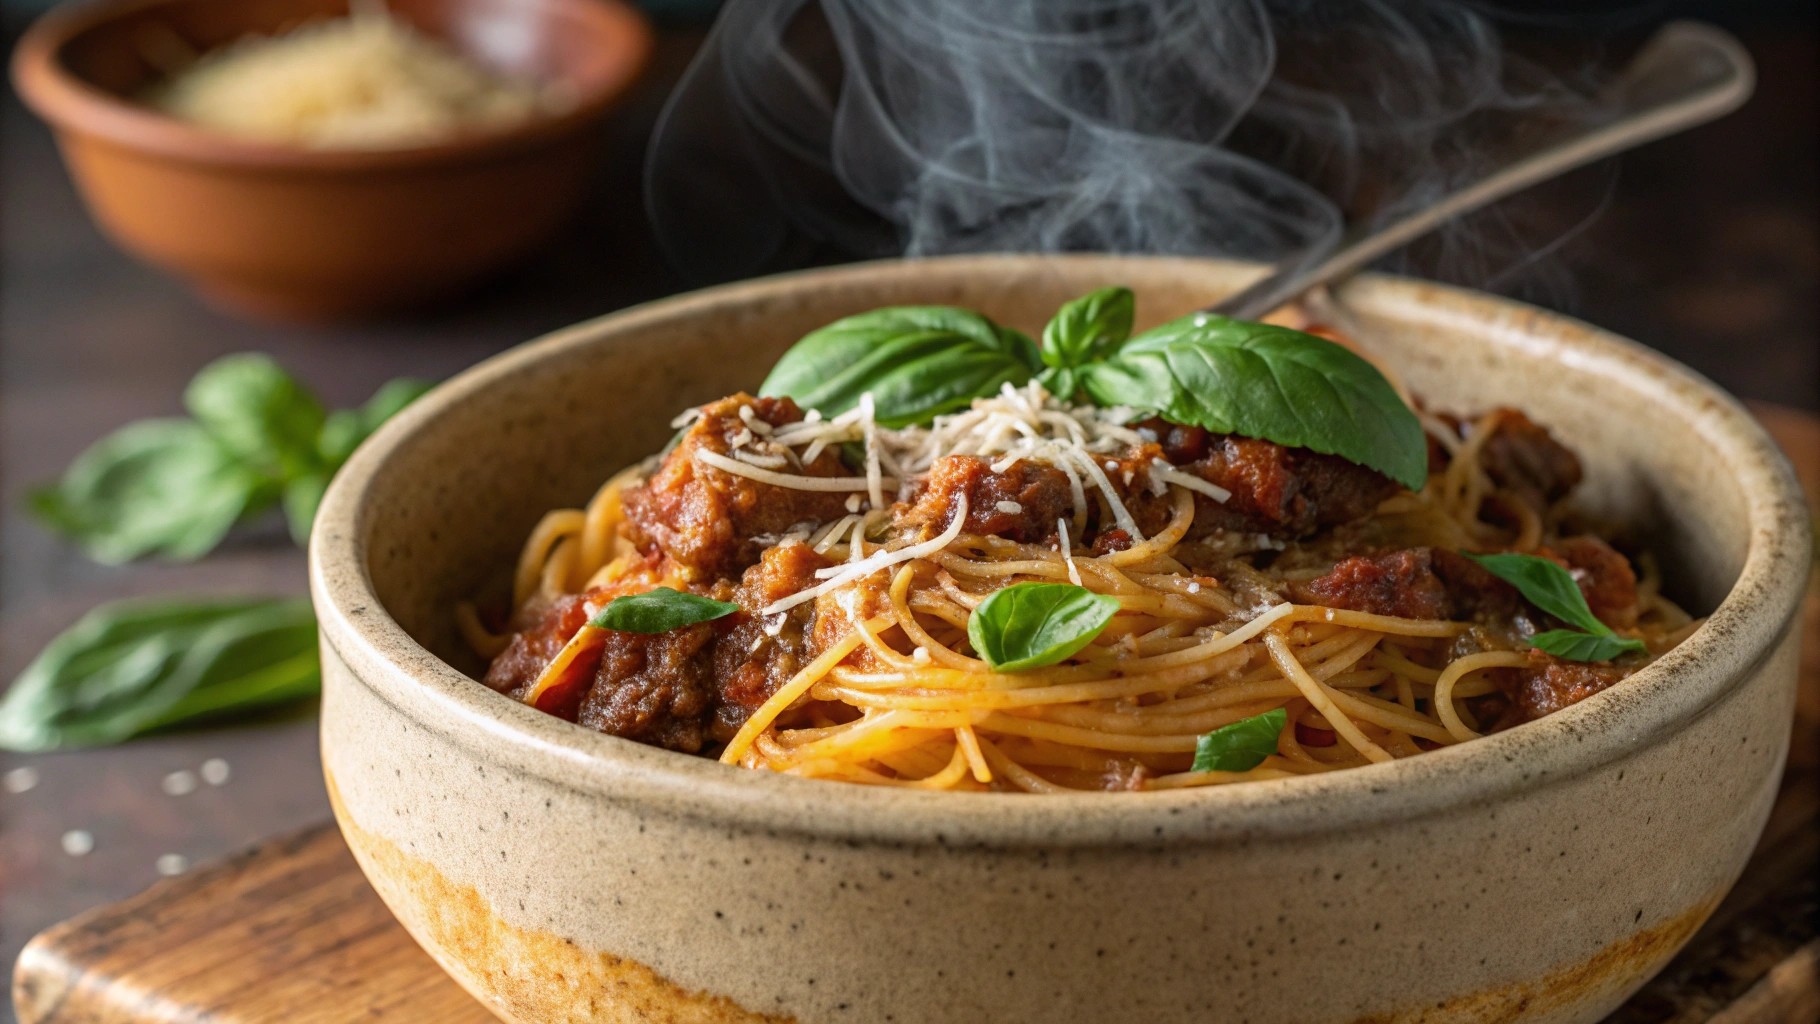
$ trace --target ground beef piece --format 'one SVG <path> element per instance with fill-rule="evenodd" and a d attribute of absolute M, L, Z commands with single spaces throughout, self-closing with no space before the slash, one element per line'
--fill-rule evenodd
<path fill-rule="evenodd" d="M 1328 575 L 1292 587 L 1292 594 L 1298 602 L 1391 616 L 1425 619 L 1450 618 L 1454 607 L 1446 586 L 1433 569 L 1433 550 L 1425 548 L 1415 548 L 1374 556 L 1358 556 L 1341 560 Z"/>
<path fill-rule="evenodd" d="M 1621 628 L 1634 626 L 1638 615 L 1637 577 L 1628 559 L 1605 542 L 1592 535 L 1566 539 L 1539 553 L 1563 563 L 1572 572 L 1594 615 L 1610 627 Z"/>
<path fill-rule="evenodd" d="M 1281 538 L 1296 538 L 1365 516 L 1398 490 L 1398 484 L 1381 474 L 1344 458 L 1234 435 L 1207 434 L 1201 441 L 1202 454 L 1177 466 L 1232 493 L 1224 504 L 1197 494 L 1193 536 L 1203 536 L 1216 529 L 1265 534 Z M 1193 444 L 1176 443 L 1175 451 L 1193 451 Z"/>
<path fill-rule="evenodd" d="M 810 657 L 814 657 L 834 646 L 854 630 L 854 620 L 865 621 L 881 613 L 890 606 L 889 595 L 891 573 L 875 573 L 850 587 L 823 594 L 814 601 L 814 617 L 808 647 Z M 863 644 L 843 663 L 863 671 L 875 671 L 886 666 Z"/>
<path fill-rule="evenodd" d="M 1122 529 L 1110 529 L 1098 533 L 1094 538 L 1092 548 L 1093 555 L 1097 557 L 1129 549 L 1132 545 L 1133 541 L 1129 533 Z"/>
<path fill-rule="evenodd" d="M 521 700 L 549 663 L 590 617 L 587 594 L 563 595 L 531 617 L 513 637 L 505 650 L 494 658 L 484 678 L 484 683 L 492 689 Z"/>
<path fill-rule="evenodd" d="M 1494 484 L 1528 504 L 1539 513 L 1572 490 L 1582 480 L 1582 467 L 1574 453 L 1554 440 L 1548 431 L 1516 409 L 1499 408 L 1495 431 L 1479 453 L 1480 464 Z"/>
<path fill-rule="evenodd" d="M 759 612 L 769 604 L 817 584 L 815 570 L 834 564 L 805 544 L 789 543 L 766 550 L 760 563 L 747 570 L 732 599 L 741 605 L 741 612 L 720 620 L 722 633 L 713 655 L 713 673 L 719 697 L 710 726 L 710 736 L 719 743 L 729 740 L 752 714 L 814 656 L 808 650 L 807 630 L 814 618 L 814 604 L 805 602 L 783 613 L 783 621 L 773 632 Z"/>
<path fill-rule="evenodd" d="M 581 703 L 577 722 L 587 728 L 691 754 L 700 751 L 706 737 L 706 721 L 715 699 L 711 668 L 711 646 L 717 632 L 711 623 L 699 623 L 658 634 L 645 634 L 604 631 L 605 641 L 594 683 Z"/>
<path fill-rule="evenodd" d="M 1457 551 L 1446 548 L 1434 548 L 1432 552 L 1434 570 L 1448 592 L 1451 613 L 1448 617 L 1457 621 L 1472 620 L 1507 623 L 1518 616 L 1527 614 L 1528 606 L 1516 588 Z"/>
<path fill-rule="evenodd" d="M 1205 454 L 1209 435 L 1205 428 L 1172 423 L 1154 416 L 1135 425 L 1139 431 L 1155 435 L 1162 456 L 1174 465 L 1183 465 L 1197 460 Z"/>
<path fill-rule="evenodd" d="M 1052 543 L 1057 535 L 1057 521 L 1072 513 L 1071 486 L 1066 473 L 1044 462 L 1020 460 L 1001 473 L 992 473 L 989 460 L 977 456 L 956 455 L 937 458 L 909 502 L 898 507 L 895 524 L 901 529 L 918 529 L 926 536 L 938 535 L 951 525 L 958 494 L 967 495 L 967 533 L 999 536 L 1022 543 Z"/>
<path fill-rule="evenodd" d="M 754 398 L 742 393 L 704 407 L 702 416 L 690 427 L 649 481 L 624 493 L 628 533 L 641 549 L 659 548 L 678 564 L 685 578 L 694 581 L 735 576 L 758 559 L 764 548 L 792 526 L 827 522 L 844 514 L 848 494 L 808 491 L 768 484 L 701 464 L 694 456 L 702 450 L 728 456 L 735 442 L 747 439 L 747 449 L 763 454 L 774 451 L 759 432 L 753 432 L 738 412 L 742 406 L 750 406 L 756 419 L 777 426 L 801 420 L 801 412 L 790 398 Z M 815 476 L 849 475 L 831 449 L 800 469 L 790 465 L 779 471 Z"/>
<path fill-rule="evenodd" d="M 1522 601 L 1516 589 L 1457 552 L 1442 548 L 1421 547 L 1343 559 L 1326 575 L 1291 586 L 1291 597 L 1304 603 L 1399 617 L 1455 620 L 1488 619 L 1507 620 L 1518 612 Z"/>
<path fill-rule="evenodd" d="M 1531 665 L 1522 668 L 1493 670 L 1487 674 L 1510 703 L 1493 727 L 1493 731 L 1541 718 L 1602 691 L 1629 675 L 1635 669 L 1604 663 L 1584 663 L 1564 660 L 1532 648 L 1527 654 Z"/>

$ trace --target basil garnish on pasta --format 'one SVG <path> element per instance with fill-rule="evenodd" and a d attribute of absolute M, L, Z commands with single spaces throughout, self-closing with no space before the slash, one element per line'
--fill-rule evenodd
<path fill-rule="evenodd" d="M 974 609 L 966 624 L 968 637 L 979 656 L 997 671 L 1009 672 L 1056 664 L 1078 652 L 1105 628 L 1119 607 L 1118 599 L 1069 584 L 1045 583 L 1018 583 L 994 592 Z"/>
<path fill-rule="evenodd" d="M 738 604 L 718 601 L 660 586 L 645 593 L 616 597 L 587 623 L 594 628 L 644 634 L 654 634 L 723 617 L 740 609 Z"/>
<path fill-rule="evenodd" d="M 1543 611 L 1584 631 L 1552 630 L 1537 634 L 1529 639 L 1531 645 L 1551 654 L 1573 661 L 1606 661 L 1626 653 L 1643 653 L 1647 649 L 1641 641 L 1619 637 L 1592 613 L 1579 586 L 1567 570 L 1554 561 L 1539 556 L 1515 553 L 1480 555 L 1461 552 L 1499 578 L 1515 586 L 1526 600 Z"/>
<path fill-rule="evenodd" d="M 922 423 L 1035 377 L 1052 394 L 1066 401 L 1089 400 L 1102 406 L 1125 406 L 1178 423 L 1338 455 L 1419 491 L 1427 477 L 1427 443 L 1418 420 L 1377 368 L 1342 345 L 1289 328 L 1195 313 L 1131 338 L 1136 302 L 1129 288 L 1107 286 L 1065 304 L 1046 326 L 1040 351 L 1030 339 L 973 311 L 945 306 L 890 307 L 846 318 L 806 335 L 783 356 L 761 387 L 761 394 L 788 396 L 830 418 L 854 408 L 871 393 L 876 423 L 890 428 Z"/>
<path fill-rule="evenodd" d="M 1282 708 L 1277 708 L 1198 736 L 1192 770 L 1198 772 L 1212 771 L 1243 772 L 1255 768 L 1278 750 L 1278 739 L 1287 721 L 1287 711 Z"/>
<path fill-rule="evenodd" d="M 997 393 L 1003 384 L 1022 386 L 1043 366 L 1035 343 L 1022 333 L 998 326 L 981 314 L 952 306 L 908 306 L 884 308 L 848 317 L 806 335 L 779 360 L 759 390 L 763 395 L 792 397 L 799 405 L 831 417 L 858 406 L 864 393 L 873 395 L 875 422 L 890 428 L 929 422 L 935 415 L 966 408 L 974 398 Z"/>
<path fill-rule="evenodd" d="M 1333 454 L 1378 471 L 1413 490 L 1420 490 L 1427 478 L 1427 442 L 1419 421 L 1380 372 L 1364 359 L 1337 343 L 1287 328 L 1196 313 L 1158 327 L 1131 339 L 1106 360 L 1088 364 L 1081 372 L 1084 390 L 1100 405 L 1125 405 L 1156 414 L 1172 422 Z"/>

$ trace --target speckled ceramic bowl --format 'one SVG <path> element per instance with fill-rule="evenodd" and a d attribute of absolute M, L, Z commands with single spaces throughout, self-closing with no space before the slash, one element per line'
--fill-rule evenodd
<path fill-rule="evenodd" d="M 506 353 L 439 387 L 358 451 L 325 499 L 312 551 L 312 581 L 324 637 L 324 768 L 343 830 L 373 884 L 419 941 L 475 995 L 512 1021 L 1042 1022 L 1596 1021 L 1659 968 L 1701 923 L 1735 879 L 1767 815 L 1787 747 L 1798 655 L 1792 618 L 1809 564 L 1808 518 L 1786 463 L 1738 404 L 1702 379 L 1638 346 L 1559 316 L 1470 293 L 1397 279 L 1361 279 L 1345 291 L 1376 346 L 1442 408 L 1516 403 L 1575 445 L 1588 465 L 1587 506 L 1641 525 L 1667 560 L 1671 592 L 1712 618 L 1693 638 L 1632 679 L 1541 722 L 1418 758 L 1314 777 L 1162 793 L 1048 797 L 885 790 L 754 773 L 593 733 L 512 702 L 473 681 L 450 615 L 455 602 L 504 568 L 543 509 L 580 503 L 607 474 L 661 446 L 677 409 L 757 384 L 776 357 L 806 330 L 874 305 L 961 303 L 1031 331 L 1064 299 L 1109 282 L 1134 286 L 1146 324 L 1177 316 L 1243 284 L 1254 267 L 1171 259 L 984 257 L 853 266 L 714 289 L 618 313 Z"/>

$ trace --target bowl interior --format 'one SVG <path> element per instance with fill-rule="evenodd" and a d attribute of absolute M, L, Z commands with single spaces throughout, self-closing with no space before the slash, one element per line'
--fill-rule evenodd
<path fill-rule="evenodd" d="M 362 528 L 371 582 L 386 610 L 419 644 L 470 675 L 483 668 L 457 637 L 451 612 L 456 602 L 502 584 L 528 531 L 549 508 L 579 507 L 608 475 L 658 449 L 671 433 L 670 420 L 683 408 L 758 385 L 778 355 L 805 332 L 845 315 L 892 303 L 953 303 L 972 307 L 1035 335 L 1058 304 L 1094 287 L 1125 282 L 1138 291 L 1140 328 L 1190 312 L 1243 284 L 1256 271 L 1241 265 L 1182 260 L 1073 257 L 951 260 L 824 272 L 807 288 L 781 278 L 707 293 L 586 325 L 500 357 L 486 370 L 456 380 L 406 424 L 370 485 Z M 1723 438 L 1695 413 L 1728 402 L 1682 369 L 1574 322 L 1517 305 L 1412 281 L 1361 280 L 1344 292 L 1371 345 L 1403 373 L 1413 390 L 1437 410 L 1471 412 L 1502 404 L 1522 408 L 1577 450 L 1588 472 L 1577 499 L 1585 510 L 1629 525 L 1663 559 L 1669 592 L 1699 615 L 1715 608 L 1737 581 L 1751 538 L 1749 502 Z"/>
<path fill-rule="evenodd" d="M 635 47 L 603 5 L 595 0 L 387 0 L 386 9 L 430 35 L 444 41 L 475 62 L 497 72 L 542 83 L 562 83 L 581 100 L 617 86 Z M 116 97 L 131 100 L 182 65 L 189 55 L 210 51 L 251 34 L 272 35 L 349 13 L 348 0 L 156 0 L 101 8 L 66 40 L 56 56 L 60 67 L 84 83 Z"/>

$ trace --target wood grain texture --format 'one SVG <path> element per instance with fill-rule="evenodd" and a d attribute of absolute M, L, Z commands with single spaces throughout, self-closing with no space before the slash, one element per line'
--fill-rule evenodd
<path fill-rule="evenodd" d="M 497 1021 L 419 949 L 368 885 L 334 825 L 325 824 L 266 843 L 45 931 L 29 943 L 16 966 L 14 995 L 21 1024 L 340 1024 L 351 1021 L 422 1021 L 475 1024 Z M 1607 1024 L 1816 1024 L 1820 1019 L 1820 951 L 1815 942 L 1820 917 L 1820 707 L 1820 581 L 1817 577 L 1805 607 L 1803 675 L 1787 777 L 1756 852 L 1733 890 L 1675 961 L 1608 1020 Z M 1760 406 L 1756 411 L 1788 450 L 1811 495 L 1820 494 L 1820 420 L 1785 410 Z"/>
<path fill-rule="evenodd" d="M 159 883 L 137 897 L 95 910 L 40 934 L 24 949 L 15 972 L 15 1011 L 25 1024 L 240 1024 L 337 1024 L 354 1020 L 496 1024 L 497 1019 L 466 994 L 409 938 L 367 883 L 334 825 L 326 824 L 265 843 L 190 875 Z"/>

